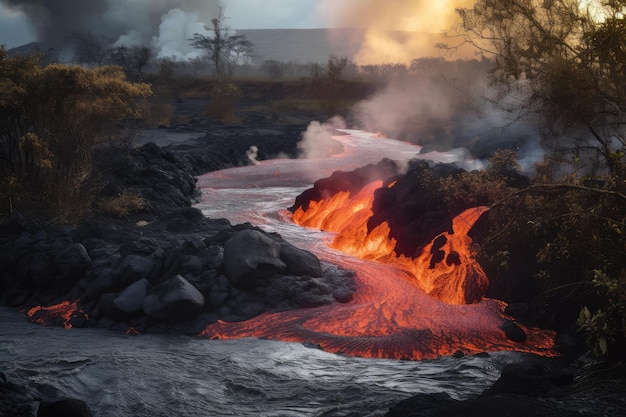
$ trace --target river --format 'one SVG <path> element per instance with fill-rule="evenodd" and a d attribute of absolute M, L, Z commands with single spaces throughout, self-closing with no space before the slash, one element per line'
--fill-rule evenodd
<path fill-rule="evenodd" d="M 505 364 L 523 359 L 523 353 L 501 352 L 457 358 L 447 357 L 425 361 L 404 361 L 350 357 L 328 353 L 302 344 L 249 338 L 222 340 L 170 335 L 150 335 L 130 336 L 100 329 L 68 329 L 44 327 L 28 322 L 22 313 L 4 308 L 0 310 L 0 369 L 12 382 L 48 390 L 53 386 L 64 395 L 85 400 L 96 416 L 297 416 L 382 416 L 391 405 L 416 393 L 445 392 L 460 399 L 479 393 L 496 380 Z M 203 200 L 197 205 L 207 216 L 229 218 L 233 223 L 250 222 L 270 231 L 278 232 L 292 242 L 328 256 L 341 256 L 326 247 L 327 235 L 318 231 L 301 228 L 290 222 L 285 210 L 299 193 L 336 169 L 350 170 L 385 157 L 400 160 L 414 157 L 420 150 L 413 145 L 381 138 L 364 132 L 346 131 L 349 135 L 340 138 L 346 150 L 343 154 L 316 160 L 285 160 L 263 161 L 257 165 L 220 171 L 201 176 L 198 183 L 203 192 Z M 441 162 L 456 160 L 458 153 L 430 154 Z"/>

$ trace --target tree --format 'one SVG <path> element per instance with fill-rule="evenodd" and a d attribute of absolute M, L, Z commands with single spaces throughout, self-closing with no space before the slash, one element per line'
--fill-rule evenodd
<path fill-rule="evenodd" d="M 318 65 L 313 68 L 312 81 L 315 86 L 316 95 L 320 103 L 321 110 L 325 112 L 329 117 L 334 116 L 339 109 L 340 105 L 339 98 L 344 72 L 350 63 L 348 58 L 331 55 L 328 59 L 325 69 Z"/>
<path fill-rule="evenodd" d="M 131 80 L 136 81 L 141 80 L 143 73 L 143 69 L 148 63 L 151 57 L 151 53 L 150 49 L 144 46 L 122 46 L 124 45 L 111 48 L 109 53 L 110 57 L 109 60 L 112 65 L 116 65 L 122 67 L 127 76 Z"/>
<path fill-rule="evenodd" d="M 43 202 L 55 209 L 74 198 L 91 169 L 91 154 L 94 146 L 121 139 L 120 122 L 139 117 L 137 101 L 151 94 L 150 87 L 146 84 L 132 83 L 127 80 L 121 67 L 107 66 L 90 69 L 74 65 L 51 64 L 43 68 L 39 65 L 37 56 L 21 56 L 9 57 L 4 49 L 0 49 L 0 177 L 4 179 L 3 184 L 20 184 L 29 192 L 29 198 Z M 2 194 L 11 192 L 5 188 L 0 190 Z"/>
<path fill-rule="evenodd" d="M 513 259 L 516 252 L 532 249 L 531 257 L 537 260 L 537 276 L 543 290 L 541 296 L 546 306 L 550 301 L 563 304 L 560 313 L 574 306 L 582 307 L 578 321 L 579 328 L 587 333 L 590 344 L 596 354 L 621 353 L 626 342 L 626 160 L 626 118 L 626 3 L 622 0 L 478 0 L 472 9 L 457 9 L 460 20 L 455 36 L 463 43 L 470 43 L 482 54 L 493 58 L 495 63 L 490 72 L 492 84 L 502 96 L 515 93 L 527 100 L 516 104 L 524 108 L 525 114 L 542 120 L 549 129 L 544 135 L 553 149 L 552 155 L 557 157 L 569 151 L 569 167 L 574 168 L 584 159 L 582 155 L 594 156 L 591 162 L 602 167 L 604 175 L 596 178 L 580 177 L 576 172 L 559 178 L 559 184 L 551 183 L 550 160 L 539 166 L 532 185 L 502 196 L 501 201 L 491 202 L 488 237 L 481 250 L 494 259 L 499 252 Z M 494 262 L 494 271 L 509 262 Z M 587 307 L 580 302 L 595 304 Z"/>
<path fill-rule="evenodd" d="M 196 32 L 190 40 L 190 44 L 195 47 L 203 51 L 207 58 L 212 62 L 216 76 L 220 78 L 229 76 L 232 72 L 234 63 L 246 58 L 250 55 L 253 44 L 246 39 L 245 35 L 230 35 L 230 28 L 225 23 L 226 18 L 221 7 L 218 17 L 211 19 L 211 26 L 205 25 L 205 29 L 213 35 L 204 35 Z"/>
<path fill-rule="evenodd" d="M 99 37 L 87 30 L 73 32 L 70 37 L 74 44 L 74 54 L 73 61 L 78 64 L 83 64 L 89 66 L 95 67 L 104 65 L 109 58 L 109 54 L 110 50 L 109 46 L 111 42 L 103 36 Z"/>
<path fill-rule="evenodd" d="M 560 148 L 563 144 L 575 152 L 588 149 L 598 152 L 609 172 L 615 172 L 623 161 L 616 152 L 626 146 L 626 53 L 626 6 L 622 0 L 593 0 L 582 3 L 577 0 L 512 0 L 504 2 L 496 0 L 478 0 L 472 9 L 457 9 L 460 20 L 457 31 L 450 36 L 472 45 L 482 54 L 494 58 L 495 64 L 490 74 L 493 85 L 500 87 L 502 95 L 516 91 L 527 98 L 526 110 L 540 116 L 552 130 L 550 138 Z M 562 139 L 569 139 L 565 145 Z"/>

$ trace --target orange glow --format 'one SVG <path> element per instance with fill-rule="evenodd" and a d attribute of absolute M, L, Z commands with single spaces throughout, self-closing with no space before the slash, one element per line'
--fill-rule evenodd
<path fill-rule="evenodd" d="M 141 333 L 133 327 L 132 326 L 126 331 L 126 335 L 133 336 L 140 335 Z"/>
<path fill-rule="evenodd" d="M 73 326 L 70 322 L 73 317 L 77 315 L 81 315 L 85 318 L 88 318 L 84 311 L 78 308 L 78 304 L 79 300 L 73 301 L 75 302 L 65 301 L 58 304 L 46 307 L 40 306 L 36 306 L 28 310 L 27 314 L 31 321 L 43 325 L 53 325 L 58 319 L 62 320 L 63 328 L 72 328 Z"/>
<path fill-rule="evenodd" d="M 417 259 L 398 257 L 394 251 L 396 242 L 389 238 L 389 226 L 384 222 L 368 233 L 367 222 L 372 213 L 373 192 L 383 184 L 377 180 L 353 196 L 342 192 L 320 202 L 311 201 L 307 210 L 297 209 L 292 217 L 299 224 L 338 233 L 330 246 L 366 260 L 361 260 L 334 252 L 317 253 L 321 260 L 356 271 L 357 290 L 350 302 L 276 313 L 267 313 L 243 322 L 229 323 L 220 321 L 209 326 L 199 335 L 216 339 L 247 337 L 261 337 L 278 340 L 313 343 L 326 351 L 356 356 L 414 360 L 431 359 L 456 353 L 472 354 L 487 351 L 510 350 L 553 356 L 558 355 L 554 349 L 555 332 L 521 327 L 526 334 L 526 342 L 511 342 L 500 328 L 503 322 L 512 319 L 503 313 L 506 302 L 482 298 L 489 282 L 480 266 L 472 259 L 467 231 L 488 208 L 480 207 L 467 210 L 453 220 L 453 233 L 443 233 L 431 242 Z M 435 262 L 430 250 L 437 254 L 441 261 Z"/>
<path fill-rule="evenodd" d="M 453 220 L 453 235 L 445 232 L 440 235 L 424 249 L 421 256 L 415 259 L 395 255 L 396 240 L 389 237 L 390 228 L 385 221 L 369 232 L 366 224 L 371 216 L 375 190 L 382 186 L 382 181 L 375 181 L 365 187 L 352 198 L 348 192 L 341 192 L 328 199 L 317 202 L 311 201 L 307 210 L 298 208 L 293 215 L 293 221 L 300 225 L 338 233 L 331 245 L 335 249 L 359 258 L 396 264 L 404 268 L 411 280 L 428 294 L 442 301 L 453 304 L 466 304 L 480 301 L 488 288 L 489 282 L 480 265 L 472 259 L 470 247 L 471 241 L 467 234 L 473 225 L 488 208 L 478 207 L 466 210 Z M 441 258 L 439 262 L 434 261 L 435 254 Z M 432 248 L 438 242 L 440 247 Z M 395 181 L 387 186 L 395 185 Z"/>

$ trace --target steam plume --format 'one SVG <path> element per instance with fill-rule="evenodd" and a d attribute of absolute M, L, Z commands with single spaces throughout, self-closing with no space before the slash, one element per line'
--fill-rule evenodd
<path fill-rule="evenodd" d="M 216 15 L 220 4 L 219 0 L 51 0 L 0 0 L 6 6 L 23 12 L 34 28 L 40 40 L 55 48 L 62 48 L 66 45 L 71 34 L 78 31 L 88 31 L 96 35 L 110 39 L 111 43 L 154 45 L 158 48 L 166 44 L 172 45 L 171 31 L 166 34 L 166 39 L 162 39 L 159 30 L 163 23 L 163 19 L 172 18 L 181 18 L 181 14 L 167 16 L 172 9 L 178 9 L 183 13 L 193 14 L 186 17 L 186 22 L 207 22 Z M 189 35 L 184 31 L 180 31 L 180 37 Z M 175 26 L 175 22 L 170 22 L 169 27 Z M 194 28 L 202 26 L 198 23 Z"/>
<path fill-rule="evenodd" d="M 314 121 L 309 124 L 306 130 L 302 135 L 302 140 L 297 145 L 300 158 L 321 158 L 328 157 L 334 145 L 334 141 L 331 135 L 336 134 L 335 129 L 341 129 L 345 128 L 345 123 L 340 117 L 335 117 L 324 123 Z"/>
<path fill-rule="evenodd" d="M 335 0 L 324 0 L 320 7 L 320 11 L 327 19 L 331 27 L 363 28 L 363 32 L 356 32 L 361 39 L 349 39 L 350 43 L 360 43 L 360 49 L 354 60 L 359 64 L 377 64 L 393 62 L 410 63 L 413 59 L 426 56 L 436 56 L 442 53 L 433 45 L 443 41 L 439 32 L 452 27 L 455 17 L 455 8 L 472 6 L 475 0 L 445 0 L 441 1 L 415 0 L 380 1 L 376 0 L 345 0 L 340 2 Z M 471 51 L 461 51 L 454 57 L 459 58 L 463 53 L 468 57 Z M 336 43 L 346 41 L 339 39 L 331 39 Z"/>

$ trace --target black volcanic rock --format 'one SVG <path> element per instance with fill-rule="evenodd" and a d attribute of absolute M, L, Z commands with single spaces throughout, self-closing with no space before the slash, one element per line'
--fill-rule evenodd
<path fill-rule="evenodd" d="M 167 213 L 152 222 L 142 222 L 98 216 L 87 220 L 75 229 L 25 224 L 21 227 L 0 228 L 0 266 L 3 272 L 0 281 L 0 300 L 3 304 L 30 307 L 35 304 L 45 306 L 78 299 L 81 313 L 71 320 L 74 327 L 89 326 L 118 327 L 132 325 L 142 332 L 179 330 L 192 333 L 218 319 L 243 320 L 264 312 L 315 306 L 332 302 L 347 302 L 356 289 L 350 273 L 320 262 L 313 254 L 295 247 L 276 234 L 269 234 L 248 224 L 234 226 L 222 219 L 206 219 L 197 208 L 181 208 Z M 48 323 L 64 325 L 62 317 L 50 317 Z M 63 246 L 76 255 L 57 256 Z M 185 330 L 177 325 L 194 322 L 193 326 Z M 37 318 L 45 317 L 46 311 L 39 311 Z M 73 256 L 86 262 L 68 261 Z M 60 279 L 67 285 L 55 285 Z"/>
<path fill-rule="evenodd" d="M 142 310 L 150 317 L 169 322 L 178 322 L 192 319 L 200 313 L 204 307 L 205 301 L 204 297 L 201 292 L 180 275 L 176 276 L 160 284 L 149 290 L 142 303 Z"/>
<path fill-rule="evenodd" d="M 470 206 L 458 207 L 454 212 L 450 212 L 443 200 L 443 196 L 434 194 L 425 183 L 427 177 L 440 178 L 458 174 L 465 171 L 452 164 L 433 164 L 426 161 L 412 161 L 408 172 L 403 176 L 394 178 L 395 184 L 391 187 L 383 187 L 376 190 L 373 206 L 373 214 L 368 223 L 368 229 L 371 230 L 383 222 L 387 222 L 390 228 L 390 237 L 397 240 L 396 253 L 411 257 L 417 257 L 426 245 L 443 232 L 452 232 L 452 219 Z"/>
<path fill-rule="evenodd" d="M 286 263 L 281 260 L 281 248 L 280 244 L 261 232 L 253 230 L 246 230 L 237 233 L 227 240 L 224 246 L 224 262 L 226 275 L 231 281 L 234 286 L 240 288 L 249 288 L 255 285 L 256 280 L 262 278 L 285 272 L 287 267 Z"/>
<path fill-rule="evenodd" d="M 400 175 L 398 165 L 393 161 L 385 159 L 377 164 L 371 164 L 349 172 L 336 171 L 329 177 L 316 181 L 313 187 L 300 194 L 291 208 L 292 212 L 301 207 L 306 210 L 310 202 L 324 200 L 342 191 L 347 191 L 353 194 L 359 191 L 366 185 L 377 180 L 383 180 L 385 185 L 375 191 L 371 217 L 368 222 L 368 229 L 372 230 L 383 222 L 387 222 L 390 228 L 390 236 L 397 241 L 396 252 L 414 258 L 421 253 L 423 247 L 443 232 L 452 232 L 452 219 L 470 206 L 460 206 L 451 212 L 443 201 L 444 196 L 434 194 L 426 184 L 426 178 L 441 178 L 457 175 L 465 171 L 453 164 L 434 163 L 420 160 L 411 161 L 408 173 Z"/>
<path fill-rule="evenodd" d="M 218 125 L 208 121 L 205 136 L 160 148 L 151 142 L 136 148 L 128 146 L 101 147 L 95 150 L 93 175 L 90 180 L 99 190 L 100 204 L 128 192 L 142 198 L 144 205 L 123 218 L 99 210 L 73 228 L 34 222 L 16 213 L 0 230 L 0 304 L 24 307 L 54 305 L 64 300 L 77 301 L 81 312 L 71 319 L 74 326 L 98 326 L 125 329 L 133 325 L 142 332 L 161 331 L 196 332 L 218 319 L 243 320 L 266 311 L 275 311 L 349 300 L 355 290 L 351 273 L 320 262 L 313 254 L 294 247 L 276 234 L 268 234 L 248 224 L 232 226 L 226 219 L 208 219 L 198 210 L 190 207 L 199 197 L 194 176 L 208 171 L 253 163 L 247 153 L 251 146 L 257 147 L 257 159 L 268 159 L 279 154 L 295 156 L 298 151 L 297 145 L 306 126 L 273 126 L 260 122 L 256 127 Z M 226 268 L 225 243 L 239 233 L 252 233 L 276 249 L 272 260 L 279 268 L 256 268 L 256 278 L 238 277 L 249 283 L 233 284 L 231 264 Z M 166 305 L 167 298 L 178 291 L 172 283 L 173 276 L 188 289 L 194 288 L 195 307 L 179 309 L 174 320 L 159 309 L 152 310 L 145 301 L 162 290 L 160 303 Z M 64 320 L 58 315 L 48 321 L 62 326 Z M 176 300 L 170 308 L 176 311 Z M 42 310 L 40 316 L 48 314 Z"/>
<path fill-rule="evenodd" d="M 536 416 L 569 417 L 581 416 L 588 417 L 600 415 L 615 417 L 622 416 L 626 403 L 619 389 L 610 389 L 603 393 L 587 392 L 587 387 L 575 387 L 573 383 L 578 371 L 561 364 L 553 364 L 545 360 L 536 360 L 511 364 L 504 368 L 499 379 L 479 396 L 463 400 L 455 400 L 445 393 L 419 394 L 392 406 L 386 416 L 391 417 L 447 417 L 451 416 L 466 417 L 479 417 L 504 416 L 519 417 Z"/>
<path fill-rule="evenodd" d="M 384 180 L 398 175 L 400 168 L 394 161 L 387 159 L 383 159 L 379 163 L 367 165 L 348 172 L 344 171 L 336 171 L 328 177 L 316 181 L 313 187 L 300 194 L 296 199 L 294 204 L 291 208 L 292 212 L 301 207 L 306 210 L 311 201 L 319 201 L 324 200 L 340 192 L 346 191 L 354 194 L 373 181 Z"/>
<path fill-rule="evenodd" d="M 92 413 L 87 405 L 84 401 L 75 399 L 62 399 L 54 401 L 41 403 L 37 412 L 37 417 L 92 417 Z"/>

